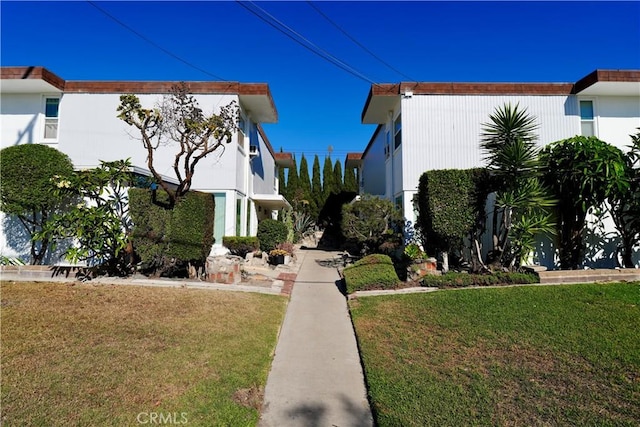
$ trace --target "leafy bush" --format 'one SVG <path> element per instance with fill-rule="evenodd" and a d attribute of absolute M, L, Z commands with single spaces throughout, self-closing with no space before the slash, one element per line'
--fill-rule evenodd
<path fill-rule="evenodd" d="M 230 250 L 231 254 L 239 256 L 243 258 L 249 253 L 253 252 L 258 250 L 260 246 L 258 238 L 254 236 L 248 236 L 244 237 L 236 236 L 223 236 L 223 245 Z"/>
<path fill-rule="evenodd" d="M 275 248 L 280 243 L 287 242 L 288 231 L 287 226 L 281 222 L 270 218 L 262 220 L 258 225 L 257 236 L 260 243 L 260 250 L 268 252 Z"/>
<path fill-rule="evenodd" d="M 127 198 L 127 189 L 132 183 L 131 165 L 129 159 L 110 162 L 101 162 L 100 166 L 91 169 L 76 171 L 65 180 L 58 184 L 52 194 L 53 198 L 64 198 L 88 201 L 88 203 L 79 203 L 63 212 L 55 214 L 43 228 L 41 235 L 57 240 L 72 239 L 77 243 L 65 251 L 65 258 L 74 263 L 85 261 L 90 266 L 100 266 L 101 271 L 110 275 L 127 275 L 131 273 L 132 261 L 127 248 L 130 242 L 129 236 L 132 226 L 129 214 Z"/>
<path fill-rule="evenodd" d="M 423 278 L 422 284 L 427 287 L 450 288 L 477 286 L 490 286 L 499 285 L 522 284 L 529 284 L 538 283 L 539 279 L 537 275 L 531 273 L 503 272 L 498 272 L 490 274 L 474 274 L 450 272 L 442 275 L 428 275 Z"/>
<path fill-rule="evenodd" d="M 358 244 L 361 250 L 366 254 L 384 252 L 391 252 L 402 243 L 403 236 L 404 220 L 401 213 L 391 201 L 377 197 L 365 195 L 359 201 L 343 206 L 341 227 L 344 235 Z"/>
<path fill-rule="evenodd" d="M 141 259 L 143 270 L 152 275 L 171 275 L 177 271 L 179 275 L 184 274 L 183 269 L 187 263 L 199 265 L 203 264 L 213 243 L 214 203 L 213 198 L 210 194 L 190 192 L 184 197 L 178 200 L 173 209 L 166 209 L 158 204 L 164 204 L 168 199 L 162 193 L 158 193 L 154 204 L 151 192 L 147 190 L 131 188 L 129 192 L 129 197 L 131 217 L 134 224 L 133 235 L 133 242 L 136 253 Z"/>
<path fill-rule="evenodd" d="M 354 264 L 344 269 L 343 273 L 346 285 L 347 293 L 351 293 L 361 290 L 388 289 L 394 289 L 399 285 L 400 281 L 396 273 L 391 260 L 388 256 L 379 254 L 373 254 L 365 257 Z"/>
<path fill-rule="evenodd" d="M 52 191 L 56 185 L 66 185 L 68 177 L 73 174 L 73 165 L 69 157 L 63 153 L 49 146 L 40 144 L 21 144 L 4 148 L 0 152 L 0 210 L 8 214 L 17 216 L 24 227 L 24 230 L 31 240 L 30 248 L 31 264 L 38 265 L 43 263 L 51 242 L 48 238 L 34 239 L 35 235 L 40 232 L 52 214 L 74 205 L 74 200 L 54 197 Z"/>
<path fill-rule="evenodd" d="M 423 259 L 427 257 L 426 254 L 420 248 L 417 244 L 412 244 L 405 245 L 404 253 L 408 258 L 412 260 Z"/>

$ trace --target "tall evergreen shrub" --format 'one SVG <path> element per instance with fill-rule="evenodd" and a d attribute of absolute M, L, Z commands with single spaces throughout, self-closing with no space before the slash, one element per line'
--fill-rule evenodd
<path fill-rule="evenodd" d="M 167 268 L 169 263 L 176 264 L 192 263 L 198 265 L 203 264 L 213 244 L 214 206 L 213 195 L 205 193 L 191 192 L 179 200 L 171 211 L 153 202 L 151 190 L 131 188 L 129 192 L 129 200 L 131 217 L 134 224 L 133 235 L 134 248 L 142 263 L 143 269 L 152 274 L 162 274 Z M 157 198 L 163 198 L 162 193 L 158 193 Z"/>

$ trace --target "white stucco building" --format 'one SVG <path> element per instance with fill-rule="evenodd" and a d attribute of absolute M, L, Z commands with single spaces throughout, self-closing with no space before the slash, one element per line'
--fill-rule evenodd
<path fill-rule="evenodd" d="M 135 170 L 144 170 L 146 166 L 146 151 L 138 138 L 138 131 L 116 117 L 121 94 L 137 94 L 144 108 L 153 108 L 177 82 L 151 81 L 68 81 L 41 67 L 2 67 L 0 85 L 1 97 L 0 122 L 1 148 L 19 144 L 47 144 L 68 155 L 77 169 L 96 167 L 102 162 L 130 158 Z M 290 166 L 292 157 L 289 153 L 275 153 L 262 127 L 261 123 L 277 123 L 278 115 L 268 84 L 262 83 L 212 82 L 186 82 L 205 114 L 214 112 L 233 101 L 239 106 L 240 129 L 225 149 L 203 158 L 196 168 L 191 189 L 214 194 L 215 201 L 215 250 L 220 249 L 224 235 L 255 235 L 259 219 L 271 216 L 274 210 L 288 206 L 288 202 L 278 193 L 278 168 Z M 155 169 L 170 178 L 174 175 L 171 166 L 177 147 L 163 146 L 158 149 L 155 158 Z M 21 255 L 21 249 L 10 244 L 2 233 L 0 242 L 2 253 L 11 256 Z"/>
<path fill-rule="evenodd" d="M 408 221 L 416 222 L 412 199 L 416 192 L 420 176 L 427 170 L 444 169 L 464 169 L 483 166 L 485 162 L 480 146 L 481 129 L 495 109 L 507 103 L 516 104 L 537 118 L 539 142 L 541 146 L 577 135 L 593 135 L 624 150 L 631 142 L 629 135 L 635 134 L 640 126 L 640 70 L 597 70 L 576 82 L 558 83 L 442 83 L 408 82 L 372 85 L 361 116 L 362 124 L 379 124 L 363 153 L 349 153 L 346 160 L 346 167 L 359 167 L 360 193 L 378 195 L 394 201 L 401 207 Z"/>

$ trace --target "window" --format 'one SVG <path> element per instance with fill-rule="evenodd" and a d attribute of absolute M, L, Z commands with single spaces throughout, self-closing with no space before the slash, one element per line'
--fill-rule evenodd
<path fill-rule="evenodd" d="M 403 198 L 402 194 L 398 196 L 396 196 L 394 202 L 395 208 L 402 212 L 404 211 L 403 206 Z"/>
<path fill-rule="evenodd" d="M 45 112 L 44 135 L 44 139 L 57 139 L 58 135 L 59 105 L 60 98 L 45 98 Z"/>
<path fill-rule="evenodd" d="M 401 116 L 400 115 L 395 119 L 394 124 L 394 149 L 396 149 L 401 145 L 402 141 L 402 134 L 401 130 L 402 130 Z"/>
<path fill-rule="evenodd" d="M 245 122 L 244 118 L 240 115 L 238 119 L 238 145 L 244 149 L 244 143 L 245 133 L 244 135 L 245 129 Z"/>
<path fill-rule="evenodd" d="M 580 108 L 581 130 L 581 134 L 584 136 L 594 136 L 595 134 L 594 110 L 593 105 L 593 101 L 589 100 L 581 100 L 579 103 Z"/>
<path fill-rule="evenodd" d="M 246 218 L 246 234 L 249 235 L 251 231 L 251 215 L 253 208 L 253 202 L 250 200 L 248 200 L 248 208 Z"/>
<path fill-rule="evenodd" d="M 236 198 L 236 236 L 241 236 L 241 232 L 242 218 L 241 213 L 242 215 L 242 200 L 238 198 L 237 200 Z"/>

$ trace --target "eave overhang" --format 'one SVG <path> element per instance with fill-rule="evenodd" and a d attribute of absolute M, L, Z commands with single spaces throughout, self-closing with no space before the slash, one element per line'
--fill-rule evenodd
<path fill-rule="evenodd" d="M 388 119 L 389 111 L 394 111 L 402 96 L 409 97 L 416 95 L 567 95 L 571 93 L 574 84 L 568 83 L 456 83 L 403 82 L 396 84 L 374 84 L 371 88 L 361 116 L 362 124 L 384 124 Z"/>
<path fill-rule="evenodd" d="M 276 165 L 282 168 L 292 168 L 294 167 L 293 156 L 291 153 L 282 152 L 280 153 L 276 153 L 274 154 L 274 158 Z"/>
<path fill-rule="evenodd" d="M 43 67 L 0 67 L 0 74 L 1 78 L 0 87 L 1 93 L 101 93 L 168 94 L 179 81 L 66 81 Z M 278 115 L 268 83 L 217 82 L 207 81 L 188 81 L 189 91 L 194 94 L 226 94 L 237 95 L 240 103 L 244 109 L 248 111 L 255 122 L 262 123 L 277 123 Z"/>
<path fill-rule="evenodd" d="M 347 155 L 345 161 L 345 168 L 349 168 L 351 169 L 360 167 L 362 163 L 363 153 L 347 153 Z"/>
<path fill-rule="evenodd" d="M 596 70 L 574 84 L 573 93 L 578 95 L 597 96 L 640 96 L 640 70 Z"/>
<path fill-rule="evenodd" d="M 254 203 L 268 210 L 290 209 L 292 208 L 289 202 L 282 195 L 278 194 L 255 194 L 250 198 Z"/>

